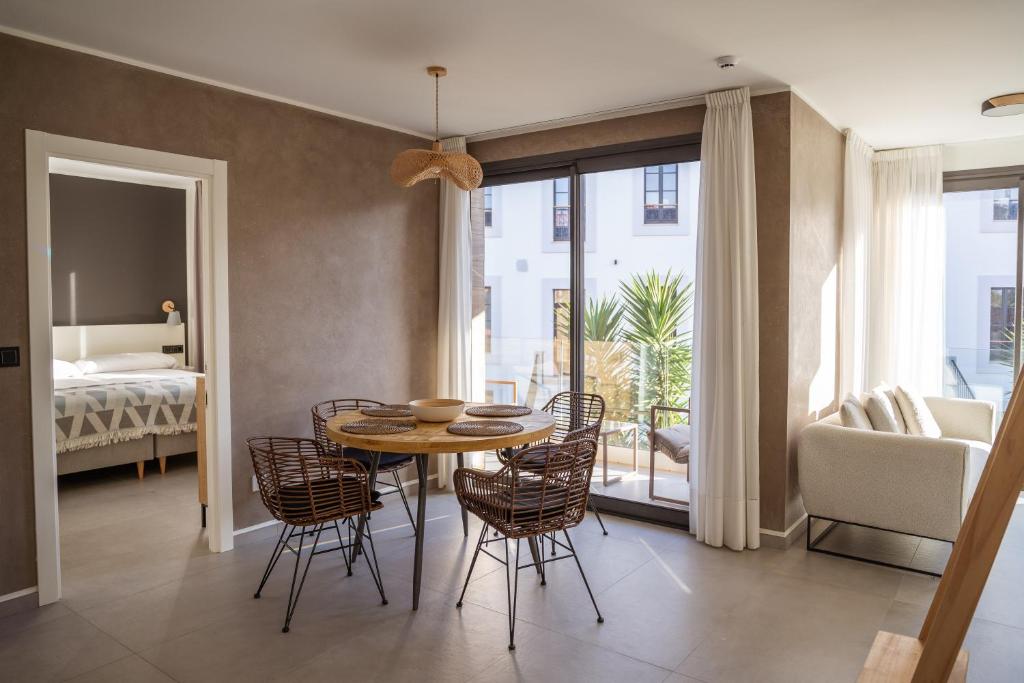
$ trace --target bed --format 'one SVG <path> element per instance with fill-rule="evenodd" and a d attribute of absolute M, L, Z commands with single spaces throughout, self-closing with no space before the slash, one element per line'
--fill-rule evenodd
<path fill-rule="evenodd" d="M 136 462 L 139 478 L 144 476 L 146 461 L 157 460 L 163 471 L 168 457 L 184 453 L 198 452 L 196 435 L 202 411 L 195 410 L 196 382 L 202 382 L 202 376 L 186 368 L 188 343 L 186 325 L 150 324 L 55 326 L 52 330 L 54 369 L 55 426 L 58 475 Z"/>
<path fill-rule="evenodd" d="M 55 423 L 58 475 L 135 462 L 141 479 L 146 460 L 157 460 L 164 472 L 167 457 L 196 451 L 197 412 L 196 407 L 196 390 L 199 374 L 188 370 L 169 368 L 147 369 L 89 373 L 78 377 L 54 378 Z"/>

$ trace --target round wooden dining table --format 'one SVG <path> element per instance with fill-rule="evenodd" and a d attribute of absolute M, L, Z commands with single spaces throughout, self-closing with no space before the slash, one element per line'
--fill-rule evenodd
<path fill-rule="evenodd" d="M 510 451 L 519 446 L 545 440 L 555 431 L 555 420 L 549 413 L 537 410 L 523 416 L 513 417 L 477 417 L 463 413 L 451 422 L 436 423 L 416 421 L 416 429 L 393 434 L 357 434 L 344 431 L 341 427 L 350 422 L 368 419 L 359 409 L 339 413 L 326 421 L 327 436 L 340 445 L 364 449 L 372 455 L 369 471 L 370 488 L 374 487 L 381 453 L 403 453 L 412 455 L 415 459 L 418 481 L 413 587 L 413 610 L 418 609 L 425 533 L 428 459 L 430 455 L 456 454 L 459 468 L 464 466 L 463 453 L 496 450 Z M 462 436 L 449 433 L 446 428 L 454 422 L 496 420 L 516 422 L 524 426 L 523 430 L 514 434 L 498 436 Z M 468 514 L 462 509 L 463 532 L 468 535 Z M 414 418 L 371 418 L 407 422 Z M 530 543 L 530 551 L 536 555 L 537 551 L 535 543 Z M 467 403 L 467 407 L 486 405 L 478 403 Z M 361 533 L 357 533 L 357 538 L 362 538 Z"/>

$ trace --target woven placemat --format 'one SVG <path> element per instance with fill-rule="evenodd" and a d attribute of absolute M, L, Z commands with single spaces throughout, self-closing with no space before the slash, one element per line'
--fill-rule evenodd
<path fill-rule="evenodd" d="M 487 405 L 466 408 L 465 413 L 472 416 L 489 417 L 515 417 L 527 415 L 532 413 L 532 409 L 528 407 L 515 405 Z"/>
<path fill-rule="evenodd" d="M 365 415 L 373 417 L 412 417 L 412 411 L 407 404 L 392 404 L 383 406 L 363 408 L 360 412 Z"/>
<path fill-rule="evenodd" d="M 517 433 L 524 429 L 523 425 L 515 422 L 486 420 L 479 421 L 465 421 L 452 424 L 447 427 L 447 431 L 452 434 L 463 436 L 498 436 L 509 435 Z"/>
<path fill-rule="evenodd" d="M 417 427 L 415 422 L 390 421 L 377 419 L 368 419 L 364 420 L 359 420 L 347 423 L 340 426 L 341 430 L 348 433 L 369 435 L 388 434 L 395 434 L 414 430 Z"/>

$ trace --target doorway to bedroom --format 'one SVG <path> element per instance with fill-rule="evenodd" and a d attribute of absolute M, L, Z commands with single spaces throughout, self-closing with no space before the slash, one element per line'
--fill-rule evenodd
<path fill-rule="evenodd" d="M 61 562 L 65 597 L 77 604 L 112 596 L 143 577 L 133 577 L 142 558 L 173 559 L 174 553 L 191 552 L 196 544 L 205 544 L 206 502 L 204 449 L 198 436 L 205 423 L 197 393 L 204 391 L 201 320 L 198 310 L 197 180 L 74 160 L 52 159 L 49 167 L 54 414 Z M 111 556 L 127 560 L 114 569 L 107 566 Z"/>
<path fill-rule="evenodd" d="M 41 606 L 65 597 L 76 609 L 97 608 L 125 594 L 175 580 L 211 554 L 233 548 L 231 486 L 227 279 L 226 162 L 26 131 L 27 242 L 38 590 Z"/>

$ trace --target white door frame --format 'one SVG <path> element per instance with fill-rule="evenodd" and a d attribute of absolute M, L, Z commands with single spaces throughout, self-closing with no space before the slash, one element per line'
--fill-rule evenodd
<path fill-rule="evenodd" d="M 60 549 L 58 523 L 52 358 L 52 306 L 50 250 L 49 172 L 51 159 L 70 159 L 191 178 L 202 183 L 202 253 L 204 353 L 207 391 L 208 540 L 212 552 L 223 552 L 233 548 L 233 511 L 232 504 L 228 284 L 227 162 L 124 146 L 26 130 L 27 263 L 28 267 L 29 336 L 36 537 L 39 604 L 44 605 L 61 599 Z"/>

